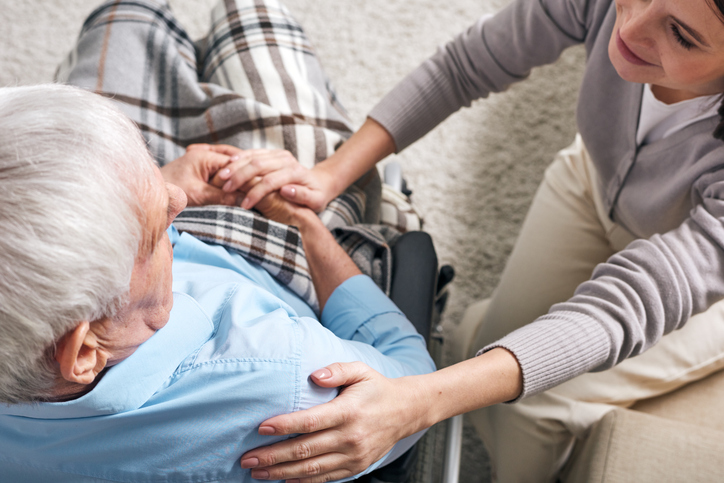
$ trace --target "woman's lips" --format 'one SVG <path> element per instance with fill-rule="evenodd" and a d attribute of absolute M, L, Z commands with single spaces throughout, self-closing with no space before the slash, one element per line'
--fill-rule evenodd
<path fill-rule="evenodd" d="M 653 66 L 656 64 L 652 64 L 642 59 L 632 52 L 621 38 L 620 34 L 617 30 L 616 37 L 616 44 L 619 51 L 625 60 L 635 65 L 646 66 Z"/>

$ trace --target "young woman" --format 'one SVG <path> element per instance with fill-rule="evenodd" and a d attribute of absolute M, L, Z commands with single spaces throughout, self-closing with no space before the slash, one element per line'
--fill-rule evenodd
<path fill-rule="evenodd" d="M 478 356 L 426 376 L 387 380 L 360 365 L 333 365 L 313 375 L 321 386 L 349 385 L 334 402 L 305 412 L 273 418 L 260 427 L 261 434 L 314 433 L 243 455 L 242 466 L 255 468 L 251 474 L 258 479 L 300 478 L 313 482 L 347 477 L 383 455 L 398 440 L 449 416 L 481 408 L 472 415 L 491 457 L 494 473 L 500 481 L 554 481 L 575 439 L 610 409 L 673 390 L 724 367 L 724 241 L 724 125 L 717 111 L 724 91 L 724 0 L 515 0 L 495 17 L 480 21 L 415 70 L 376 106 L 361 129 L 328 160 L 307 171 L 283 162 L 251 164 L 232 173 L 225 189 L 232 190 L 258 175 L 264 179 L 247 194 L 242 206 L 251 207 L 268 191 L 279 189 L 285 198 L 319 209 L 384 156 L 405 148 L 459 108 L 526 77 L 532 67 L 554 61 L 565 47 L 585 43 L 588 58 L 577 111 L 579 135 L 570 147 L 560 152 L 546 173 L 493 299 L 473 306 L 466 315 L 474 331 L 471 354 L 481 349 Z M 514 405 L 490 405 L 524 398 Z"/>

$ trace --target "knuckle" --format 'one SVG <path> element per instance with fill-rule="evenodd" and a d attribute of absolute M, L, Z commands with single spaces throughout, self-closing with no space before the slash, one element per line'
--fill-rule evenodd
<path fill-rule="evenodd" d="M 320 422 L 318 417 L 312 415 L 307 417 L 304 421 L 302 425 L 304 432 L 309 433 L 316 431 L 320 426 Z"/>
<path fill-rule="evenodd" d="M 300 460 L 306 459 L 312 456 L 312 449 L 308 443 L 304 442 L 297 445 L 294 450 L 295 459 Z"/>
<path fill-rule="evenodd" d="M 348 467 L 355 473 L 362 471 L 371 465 L 375 461 L 369 454 L 365 453 L 356 455 L 350 459 Z"/>
<path fill-rule="evenodd" d="M 260 168 L 263 166 L 263 162 L 262 160 L 257 158 L 253 158 L 250 163 L 250 165 L 254 168 Z"/>
<path fill-rule="evenodd" d="M 363 363 L 359 361 L 355 361 L 351 363 L 351 364 L 354 369 L 354 370 L 358 371 L 365 372 L 368 367 L 368 366 Z"/>
<path fill-rule="evenodd" d="M 276 464 L 277 464 L 277 459 L 274 453 L 269 453 L 265 455 L 261 455 L 258 457 L 260 464 L 260 466 L 272 466 Z"/>
<path fill-rule="evenodd" d="M 338 361 L 327 366 L 331 371 L 334 374 L 344 373 L 344 366 L 340 363 Z"/>
<path fill-rule="evenodd" d="M 350 445 L 356 448 L 361 448 L 365 445 L 366 438 L 364 434 L 358 430 L 354 430 L 348 431 L 347 436 Z"/>
<path fill-rule="evenodd" d="M 305 471 L 307 475 L 319 475 L 322 471 L 321 465 L 317 462 L 315 461 L 311 461 L 305 465 Z"/>

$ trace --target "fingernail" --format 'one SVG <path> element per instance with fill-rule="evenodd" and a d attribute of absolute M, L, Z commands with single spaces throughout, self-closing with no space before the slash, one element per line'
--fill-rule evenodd
<path fill-rule="evenodd" d="M 238 155 L 234 155 L 230 157 L 231 162 L 232 161 L 235 161 L 240 159 L 240 156 Z"/>
<path fill-rule="evenodd" d="M 245 209 L 248 209 L 251 203 L 249 199 L 245 197 L 241 204 L 241 207 Z"/>
<path fill-rule="evenodd" d="M 318 379 L 325 379 L 331 377 L 331 371 L 325 368 L 316 371 L 312 373 L 312 376 Z"/>
<path fill-rule="evenodd" d="M 265 470 L 252 470 L 251 474 L 252 478 L 265 480 L 269 478 L 269 472 Z"/>
<path fill-rule="evenodd" d="M 231 172 L 232 171 L 228 168 L 225 168 L 219 172 L 219 176 L 223 179 L 227 179 L 229 176 Z"/>
<path fill-rule="evenodd" d="M 275 428 L 270 426 L 260 426 L 258 433 L 261 435 L 271 435 L 275 434 Z"/>
<path fill-rule="evenodd" d="M 224 184 L 224 185 L 222 189 L 227 192 L 230 191 L 231 191 L 232 184 L 230 180 Z"/>
<path fill-rule="evenodd" d="M 291 197 L 295 197 L 296 193 L 296 188 L 293 188 L 293 187 L 289 189 L 289 193 Z"/>
<path fill-rule="evenodd" d="M 259 462 L 258 458 L 252 457 L 253 458 L 249 458 L 241 460 L 241 467 L 244 468 L 248 469 L 257 467 L 259 464 Z"/>

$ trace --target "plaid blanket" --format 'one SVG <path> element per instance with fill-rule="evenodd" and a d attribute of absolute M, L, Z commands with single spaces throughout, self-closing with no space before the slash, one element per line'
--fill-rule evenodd
<path fill-rule="evenodd" d="M 161 166 L 184 154 L 186 146 L 193 143 L 225 143 L 244 148 L 287 149 L 307 168 L 327 158 L 352 132 L 349 120 L 300 25 L 278 0 L 223 0 L 212 10 L 210 31 L 195 43 L 173 16 L 166 2 L 147 0 L 113 0 L 99 7 L 85 21 L 76 46 L 57 70 L 56 80 L 85 88 L 113 99 L 141 130 L 155 159 Z M 280 281 L 302 297 L 315 311 L 319 307 L 297 229 L 268 220 L 258 213 L 235 207 L 212 206 L 186 209 L 176 220 L 175 226 L 207 242 L 222 244 L 261 265 Z M 371 170 L 319 215 L 363 272 L 371 276 L 384 291 L 389 294 L 391 262 L 390 245 L 400 233 L 393 228 L 380 226 L 381 184 L 376 170 Z M 389 215 L 394 226 L 401 219 L 403 232 L 409 224 L 406 213 Z"/>

